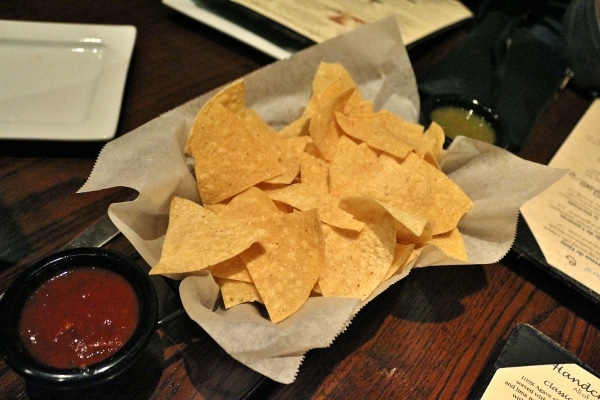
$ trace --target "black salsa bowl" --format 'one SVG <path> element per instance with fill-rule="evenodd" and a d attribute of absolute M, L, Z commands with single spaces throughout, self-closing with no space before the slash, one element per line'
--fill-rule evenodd
<path fill-rule="evenodd" d="M 444 126 L 444 124 L 435 120 L 435 111 L 445 108 L 450 108 L 462 111 L 456 119 L 461 119 L 462 115 L 466 118 L 476 118 L 489 128 L 493 133 L 493 138 L 484 141 L 486 141 L 502 148 L 509 148 L 509 142 L 502 121 L 492 108 L 482 103 L 477 100 L 454 94 L 443 94 L 430 96 L 424 99 L 421 108 L 421 114 L 420 118 L 423 125 L 428 126 L 434 121 L 439 123 L 445 131 L 453 127 Z M 451 143 L 454 137 L 446 135 L 445 148 Z M 462 135 L 476 138 L 477 134 L 471 135 L 467 134 Z"/>
<path fill-rule="evenodd" d="M 58 389 L 72 389 L 89 388 L 111 380 L 125 371 L 136 361 L 147 345 L 156 328 L 158 304 L 156 290 L 148 275 L 136 263 L 124 256 L 108 250 L 96 248 L 79 248 L 62 251 L 44 258 L 36 262 L 19 275 L 0 300 L 0 313 L 2 320 L 0 327 L 0 351 L 7 364 L 17 373 L 33 385 Z M 21 338 L 19 326 L 22 311 L 29 297 L 44 283 L 64 273 L 83 266 L 109 270 L 123 277 L 134 291 L 138 301 L 139 310 L 137 323 L 129 339 L 115 353 L 100 361 L 81 368 L 57 368 L 46 365 L 38 361 L 28 352 Z"/>

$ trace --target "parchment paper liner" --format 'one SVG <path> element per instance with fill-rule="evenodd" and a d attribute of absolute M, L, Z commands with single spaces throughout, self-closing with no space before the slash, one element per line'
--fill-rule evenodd
<path fill-rule="evenodd" d="M 104 147 L 88 180 L 79 192 L 85 192 L 120 186 L 129 187 L 139 191 L 139 196 L 132 202 L 111 204 L 108 211 L 112 220 L 151 267 L 158 261 L 168 221 L 168 202 L 173 195 L 199 201 L 195 183 L 183 151 L 191 122 L 203 103 L 212 95 L 214 91 L 197 98 L 109 143 Z M 419 102 L 414 75 L 396 21 L 389 18 L 298 53 L 287 60 L 276 62 L 246 76 L 247 103 L 277 129 L 299 116 L 309 98 L 312 79 L 320 61 L 339 62 L 347 68 L 359 85 L 364 97 L 373 101 L 376 109 L 385 108 L 413 121 L 417 121 Z M 306 352 L 311 349 L 329 346 L 338 335 L 345 330 L 354 315 L 370 300 L 410 273 L 409 268 L 388 280 L 364 303 L 354 299 L 332 298 L 310 298 L 301 310 L 288 319 L 275 326 L 254 305 L 244 304 L 225 311 L 221 304 L 218 287 L 210 275 L 189 277 L 181 282 L 180 295 L 187 313 L 236 360 L 280 383 L 293 383 Z M 542 191 L 561 177 L 565 172 L 526 161 L 496 147 L 465 138 L 457 138 L 442 159 L 442 168 L 475 201 L 475 207 L 460 223 L 471 264 L 485 264 L 497 262 L 508 252 L 514 240 L 518 211 L 522 204 Z M 416 262 L 415 267 L 459 264 L 433 247 L 427 247 Z"/>

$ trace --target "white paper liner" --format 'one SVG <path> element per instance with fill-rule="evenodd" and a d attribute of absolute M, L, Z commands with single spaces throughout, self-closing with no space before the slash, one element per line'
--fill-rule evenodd
<path fill-rule="evenodd" d="M 191 122 L 203 103 L 213 95 L 213 91 L 199 97 L 107 144 L 100 154 L 92 173 L 80 192 L 94 191 L 119 186 L 129 187 L 138 191 L 139 195 L 134 201 L 113 204 L 108 208 L 111 219 L 150 266 L 158 262 L 168 222 L 168 206 L 173 195 L 199 201 L 196 185 L 183 151 Z M 245 77 L 248 104 L 277 130 L 300 115 L 311 94 L 311 83 L 319 63 L 324 61 L 341 63 L 352 74 L 365 98 L 373 101 L 376 109 L 386 108 L 411 121 L 418 120 L 419 100 L 414 75 L 395 19 L 386 19 L 300 52 L 288 59 L 267 66 Z M 225 311 L 221 304 L 218 287 L 210 275 L 189 277 L 181 282 L 180 295 L 187 313 L 230 355 L 245 365 L 278 382 L 289 383 L 294 382 L 305 353 L 310 349 L 328 347 L 338 335 L 344 331 L 355 314 L 370 300 L 409 273 L 408 268 L 381 285 L 365 303 L 355 299 L 333 298 L 310 298 L 302 309 L 282 323 L 272 324 L 254 305 L 244 304 Z M 494 146 L 464 138 L 457 138 L 444 156 L 442 167 L 475 202 L 475 207 L 460 223 L 471 264 L 485 264 L 497 262 L 508 252 L 514 240 L 517 218 L 520 206 L 560 178 L 565 172 L 526 161 Z M 459 264 L 430 245 L 416 262 L 415 267 Z"/>

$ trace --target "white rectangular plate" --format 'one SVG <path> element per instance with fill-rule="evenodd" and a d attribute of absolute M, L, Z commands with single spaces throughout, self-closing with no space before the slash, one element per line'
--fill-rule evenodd
<path fill-rule="evenodd" d="M 75 141 L 104 141 L 114 137 L 119 119 L 124 87 L 137 31 L 133 26 L 67 24 L 0 20 L 0 112 L 0 139 Z"/>

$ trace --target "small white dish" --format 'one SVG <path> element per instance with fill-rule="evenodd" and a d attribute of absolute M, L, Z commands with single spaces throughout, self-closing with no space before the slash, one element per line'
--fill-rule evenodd
<path fill-rule="evenodd" d="M 105 141 L 114 137 L 118 123 L 125 83 L 137 32 L 135 26 L 50 23 L 0 20 L 0 139 L 72 141 Z"/>

